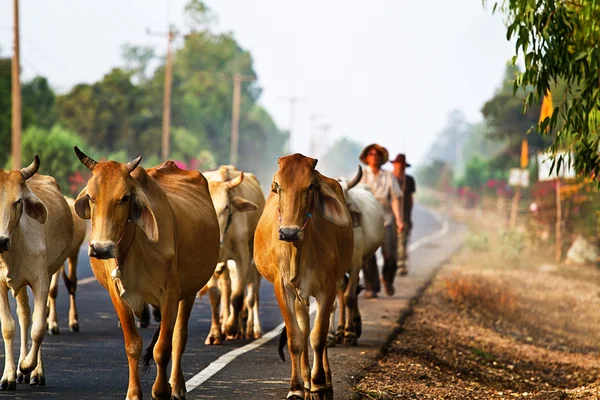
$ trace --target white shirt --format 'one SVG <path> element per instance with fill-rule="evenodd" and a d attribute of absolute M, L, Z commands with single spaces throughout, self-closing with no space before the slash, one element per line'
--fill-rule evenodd
<path fill-rule="evenodd" d="M 384 225 L 388 226 L 394 222 L 394 216 L 391 205 L 392 198 L 398 199 L 402 197 L 402 191 L 392 172 L 380 169 L 378 174 L 374 173 L 369 166 L 363 168 L 363 174 L 360 182 L 369 186 L 374 195 L 380 203 L 384 212 Z"/>

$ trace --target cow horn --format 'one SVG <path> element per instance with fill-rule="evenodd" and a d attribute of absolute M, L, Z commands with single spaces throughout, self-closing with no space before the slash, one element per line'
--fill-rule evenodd
<path fill-rule="evenodd" d="M 362 178 L 363 172 L 361 167 L 359 165 L 356 175 L 348 181 L 348 189 L 350 189 L 357 185 L 360 181 Z"/>
<path fill-rule="evenodd" d="M 74 150 L 78 158 L 82 163 L 84 165 L 91 171 L 93 171 L 97 164 L 97 161 L 88 156 L 84 153 L 76 146 L 74 146 Z"/>
<path fill-rule="evenodd" d="M 233 179 L 228 182 L 228 188 L 231 189 L 232 189 L 240 185 L 242 182 L 244 178 L 244 174 L 243 171 L 241 171 L 239 176 Z"/>
<path fill-rule="evenodd" d="M 126 166 L 128 169 L 130 173 L 134 171 L 137 166 L 138 166 L 142 159 L 142 156 L 140 156 L 127 163 Z"/>
<path fill-rule="evenodd" d="M 20 169 L 19 171 L 23 177 L 24 180 L 27 180 L 33 176 L 38 170 L 40 163 L 39 156 L 35 154 L 33 162 L 27 167 Z"/>

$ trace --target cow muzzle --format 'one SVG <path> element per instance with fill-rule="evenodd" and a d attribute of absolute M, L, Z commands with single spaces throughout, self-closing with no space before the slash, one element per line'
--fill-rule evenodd
<path fill-rule="evenodd" d="M 11 245 L 11 241 L 9 237 L 0 237 L 0 253 L 10 250 Z"/>
<path fill-rule="evenodd" d="M 115 250 L 115 245 L 112 243 L 104 243 L 92 242 L 89 246 L 88 255 L 95 258 L 104 260 L 114 258 L 116 257 Z"/>
<path fill-rule="evenodd" d="M 282 227 L 280 228 L 279 229 L 279 239 L 283 241 L 290 242 L 296 242 L 301 240 L 303 235 L 303 234 L 302 230 L 298 227 Z"/>

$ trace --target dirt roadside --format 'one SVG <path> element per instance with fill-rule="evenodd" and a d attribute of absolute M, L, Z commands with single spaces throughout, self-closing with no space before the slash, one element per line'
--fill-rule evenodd
<path fill-rule="evenodd" d="M 462 249 L 445 264 L 404 321 L 398 333 L 354 388 L 356 399 L 537 399 L 541 400 L 576 399 L 600 399 L 600 351 L 598 344 L 600 333 L 600 269 L 593 266 L 557 265 L 549 261 L 543 249 L 535 253 L 524 248 L 525 238 L 514 232 L 499 232 L 498 225 L 487 219 L 463 217 L 470 229 Z"/>

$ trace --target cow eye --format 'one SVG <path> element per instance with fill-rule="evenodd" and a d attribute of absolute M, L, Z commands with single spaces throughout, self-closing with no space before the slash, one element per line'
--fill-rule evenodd
<path fill-rule="evenodd" d="M 13 207 L 17 208 L 18 207 L 22 204 L 22 199 L 20 199 L 18 200 L 13 203 Z"/>
<path fill-rule="evenodd" d="M 307 189 L 306 191 L 308 192 L 309 191 L 313 189 L 314 188 L 314 184 L 312 182 Z"/>
<path fill-rule="evenodd" d="M 130 198 L 130 196 L 128 195 L 124 195 L 119 201 L 119 203 L 123 203 L 128 201 Z"/>
<path fill-rule="evenodd" d="M 278 184 L 274 182 L 273 185 L 272 192 L 274 193 L 278 193 L 280 189 L 279 185 Z"/>
<path fill-rule="evenodd" d="M 88 199 L 90 202 L 91 203 L 95 203 L 95 199 L 94 199 L 90 196 L 88 194 Z"/>

